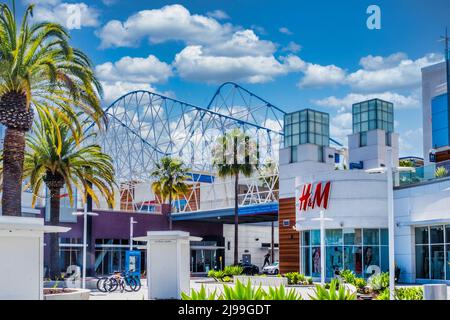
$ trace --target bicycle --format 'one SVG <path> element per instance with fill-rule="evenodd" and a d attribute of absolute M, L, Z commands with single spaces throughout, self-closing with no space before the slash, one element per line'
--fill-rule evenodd
<path fill-rule="evenodd" d="M 106 278 L 103 283 L 103 288 L 104 292 L 113 292 L 120 288 L 120 292 L 127 291 L 125 292 L 139 291 L 141 287 L 141 283 L 134 276 L 129 274 L 129 272 L 117 272 L 111 276 Z"/>

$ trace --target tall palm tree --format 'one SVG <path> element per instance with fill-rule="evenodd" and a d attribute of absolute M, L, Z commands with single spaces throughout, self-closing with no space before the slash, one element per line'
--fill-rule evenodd
<path fill-rule="evenodd" d="M 161 197 L 162 203 L 168 200 L 169 208 L 168 216 L 169 224 L 169 229 L 172 230 L 172 200 L 178 196 L 184 195 L 188 192 L 189 188 L 188 184 L 185 183 L 189 178 L 188 173 L 188 169 L 180 159 L 164 156 L 166 157 L 161 158 L 160 162 L 156 164 L 155 169 L 151 172 L 151 176 L 156 180 L 152 184 L 152 190 L 155 195 Z"/>
<path fill-rule="evenodd" d="M 217 169 L 219 177 L 225 178 L 229 177 L 234 178 L 234 264 L 238 265 L 238 232 L 239 220 L 238 216 L 239 198 L 239 176 L 242 175 L 246 177 L 250 177 L 258 167 L 259 157 L 258 146 L 250 137 L 237 128 L 231 131 L 218 138 L 213 150 L 213 166 Z"/>
<path fill-rule="evenodd" d="M 79 190 L 84 202 L 86 201 L 86 194 L 90 195 L 96 204 L 99 205 L 99 198 L 94 189 L 97 189 L 111 207 L 114 203 L 114 170 L 111 157 L 102 153 L 100 145 L 90 144 L 93 134 L 81 136 L 78 142 L 69 125 L 56 113 L 45 112 L 39 111 L 39 121 L 35 121 L 33 133 L 26 136 L 27 149 L 25 155 L 23 178 L 28 182 L 27 187 L 31 188 L 33 195 L 33 206 L 42 187 L 46 185 L 50 194 L 50 223 L 56 226 L 59 222 L 60 208 L 60 191 L 65 185 L 71 205 L 73 205 L 75 190 Z M 58 234 L 50 234 L 50 274 L 52 278 L 59 275 L 59 253 Z M 81 127 L 86 127 L 86 121 Z"/>
<path fill-rule="evenodd" d="M 21 22 L 16 20 L 14 9 L 12 10 L 5 4 L 0 4 L 0 123 L 6 126 L 3 151 L 3 180 L 2 209 L 3 215 L 14 216 L 21 216 L 21 193 L 25 143 L 25 133 L 31 129 L 34 116 L 33 109 L 51 108 L 58 111 L 66 122 L 74 121 L 76 117 L 74 109 L 81 109 L 100 125 L 104 118 L 99 96 L 103 94 L 101 86 L 94 74 L 92 64 L 85 54 L 69 45 L 69 36 L 67 32 L 61 25 L 49 22 L 30 24 L 29 19 L 33 12 L 34 5 L 29 5 L 26 9 Z"/>

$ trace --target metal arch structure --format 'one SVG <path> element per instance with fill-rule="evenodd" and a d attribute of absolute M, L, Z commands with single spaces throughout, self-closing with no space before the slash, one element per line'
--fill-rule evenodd
<path fill-rule="evenodd" d="M 178 157 L 189 167 L 191 173 L 190 192 L 175 199 L 175 208 L 181 212 L 190 212 L 232 207 L 233 203 L 233 185 L 231 181 L 217 177 L 212 161 L 213 148 L 217 142 L 217 138 L 230 131 L 237 128 L 254 139 L 259 146 L 260 158 L 260 165 L 257 171 L 251 178 L 241 178 L 239 201 L 241 206 L 273 203 L 278 200 L 278 151 L 283 139 L 283 111 L 235 83 L 228 82 L 220 86 L 206 108 L 198 106 L 148 91 L 133 91 L 119 98 L 105 110 L 108 120 L 107 130 L 97 135 L 97 142 L 113 159 L 116 172 L 117 183 L 120 187 L 120 203 L 116 208 L 120 210 L 146 211 L 159 201 L 158 197 L 151 194 L 149 186 L 152 182 L 150 174 L 156 163 L 164 156 Z"/>

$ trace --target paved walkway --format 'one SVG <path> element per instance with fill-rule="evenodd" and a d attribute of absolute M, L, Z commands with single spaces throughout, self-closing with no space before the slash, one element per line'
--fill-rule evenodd
<path fill-rule="evenodd" d="M 91 291 L 90 300 L 146 300 L 148 296 L 148 288 L 144 284 L 139 292 L 127 292 L 119 293 L 121 292 L 105 293 L 99 292 L 95 290 Z M 199 291 L 203 283 L 208 293 L 212 293 L 215 289 L 217 294 L 223 293 L 223 285 L 218 283 L 212 283 L 210 279 L 204 278 L 200 279 L 191 279 L 190 284 L 191 288 Z M 313 287 L 291 287 L 295 290 L 302 295 L 303 300 L 310 300 L 309 295 L 313 294 Z M 450 299 L 450 286 L 447 286 L 448 296 L 449 301 Z M 262 286 L 264 290 L 268 291 L 268 287 Z M 399 285 L 399 287 L 404 287 L 410 285 Z M 234 286 L 234 284 L 230 283 L 229 286 Z M 292 289 L 289 286 L 288 290 Z"/>

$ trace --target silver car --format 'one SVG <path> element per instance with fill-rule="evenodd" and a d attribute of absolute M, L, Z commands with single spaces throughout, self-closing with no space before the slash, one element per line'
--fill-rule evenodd
<path fill-rule="evenodd" d="M 279 262 L 276 262 L 272 264 L 264 267 L 262 271 L 264 275 L 265 274 L 270 275 L 275 275 L 279 274 Z"/>

